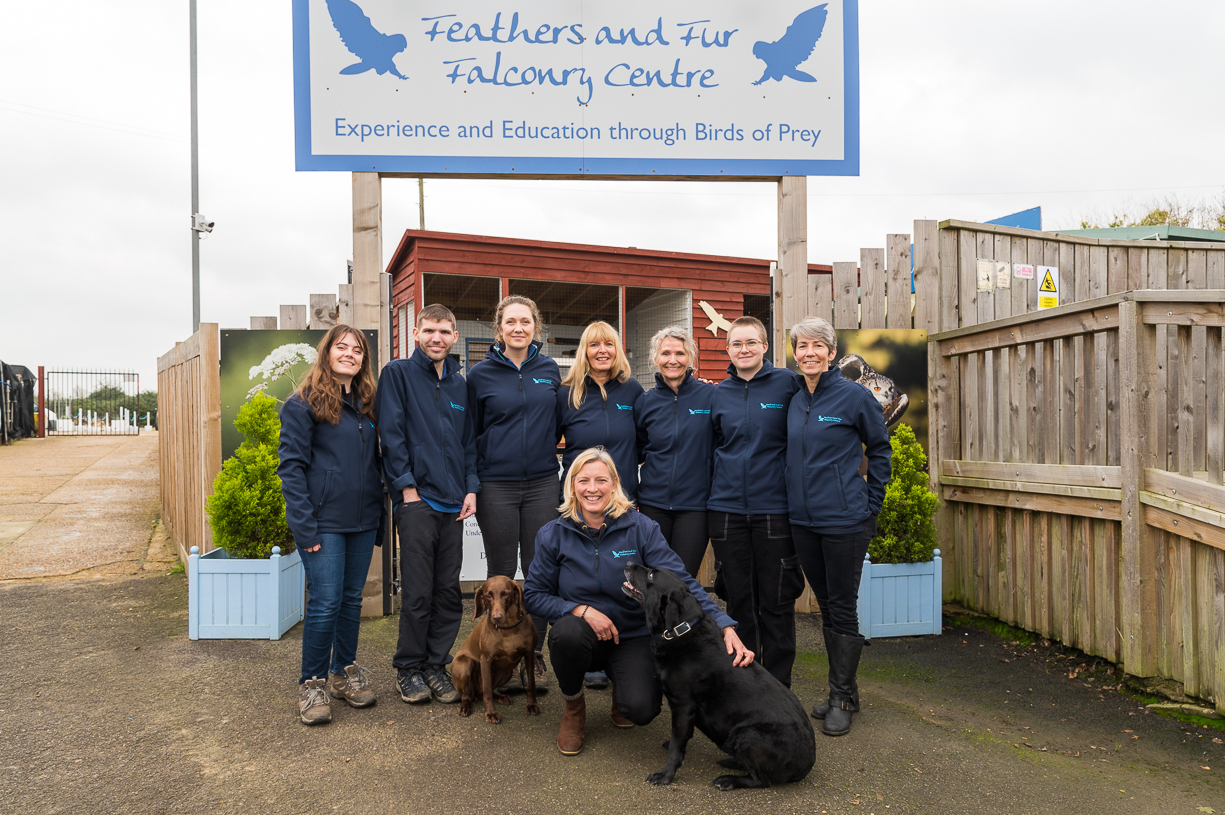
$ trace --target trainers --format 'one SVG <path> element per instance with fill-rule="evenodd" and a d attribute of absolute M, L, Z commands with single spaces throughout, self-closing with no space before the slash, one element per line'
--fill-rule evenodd
<path fill-rule="evenodd" d="M 425 678 L 420 670 L 399 670 L 397 676 L 397 689 L 402 700 L 407 703 L 418 704 L 430 701 L 431 693 L 425 682 Z"/>
<path fill-rule="evenodd" d="M 370 684 L 366 670 L 354 662 L 345 668 L 343 674 L 330 673 L 327 689 L 332 698 L 344 699 L 351 707 L 362 708 L 374 705 L 376 701 L 376 695 Z"/>
<path fill-rule="evenodd" d="M 548 677 L 544 660 L 541 651 L 534 651 L 533 668 L 536 692 L 539 694 L 548 692 Z M 520 678 L 525 688 L 526 686 L 526 680 L 525 671 L 528 660 L 526 659 L 521 663 L 520 670 Z"/>
<path fill-rule="evenodd" d="M 599 690 L 607 688 L 609 684 L 609 680 L 605 671 L 584 673 L 584 684 L 586 688 Z"/>
<path fill-rule="evenodd" d="M 443 666 L 430 666 L 424 672 L 424 681 L 433 697 L 443 703 L 453 703 L 459 701 L 460 695 L 454 686 L 447 672 Z"/>
<path fill-rule="evenodd" d="M 306 725 L 313 725 L 327 723 L 331 721 L 330 699 L 325 686 L 325 679 L 313 678 L 299 685 L 299 712 L 302 723 Z"/>

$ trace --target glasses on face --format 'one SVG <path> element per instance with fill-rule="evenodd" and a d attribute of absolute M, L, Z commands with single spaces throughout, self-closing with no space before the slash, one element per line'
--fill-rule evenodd
<path fill-rule="evenodd" d="M 733 351 L 738 351 L 746 348 L 750 350 L 750 351 L 755 350 L 763 344 L 757 340 L 749 340 L 747 341 L 734 341 L 729 344 L 729 348 Z"/>

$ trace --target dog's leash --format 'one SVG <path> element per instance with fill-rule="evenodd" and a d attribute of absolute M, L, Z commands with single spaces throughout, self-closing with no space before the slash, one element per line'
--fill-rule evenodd
<path fill-rule="evenodd" d="M 490 622 L 496 630 L 507 630 L 512 629 L 522 623 L 528 615 L 524 612 L 518 621 L 508 626 L 500 626 L 490 618 Z"/>
<path fill-rule="evenodd" d="M 691 632 L 702 617 L 700 615 L 691 620 L 680 623 L 678 626 L 666 630 L 660 634 L 654 634 L 653 637 L 657 642 L 664 641 L 671 641 Z"/>

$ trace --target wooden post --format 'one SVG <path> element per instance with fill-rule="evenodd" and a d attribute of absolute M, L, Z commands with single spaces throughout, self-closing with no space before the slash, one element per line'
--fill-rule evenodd
<path fill-rule="evenodd" d="M 380 303 L 379 274 L 383 272 L 382 247 L 381 177 L 376 173 L 352 173 L 353 262 L 352 301 L 354 327 L 360 329 L 378 329 L 380 325 L 379 313 Z"/>
<path fill-rule="evenodd" d="M 221 413 L 220 378 L 220 337 L 218 323 L 201 323 L 199 332 L 200 364 L 199 391 L 197 395 L 199 410 L 200 467 L 199 478 L 205 500 L 212 495 L 214 480 L 222 467 Z M 204 552 L 214 549 L 211 526 L 207 514 L 201 505 L 200 514 L 203 525 L 201 538 Z"/>
<path fill-rule="evenodd" d="M 266 316 L 260 317 L 252 316 L 250 319 L 250 330 L 277 330 L 277 317 L 273 316 Z"/>
<path fill-rule="evenodd" d="M 784 366 L 786 358 L 786 330 L 805 317 L 808 311 L 807 209 L 806 205 L 807 177 L 783 176 L 778 183 L 778 279 L 776 291 L 774 319 L 776 343 L 773 357 L 775 365 Z"/>
<path fill-rule="evenodd" d="M 338 296 L 337 305 L 338 309 L 337 322 L 339 324 L 352 325 L 354 317 L 353 296 L 354 285 L 350 284 L 340 284 L 338 287 Z"/>
<path fill-rule="evenodd" d="M 327 294 L 310 294 L 309 298 L 310 302 L 308 327 L 312 330 L 325 330 L 336 324 L 338 313 L 338 308 L 335 295 Z"/>
<path fill-rule="evenodd" d="M 303 305 L 280 305 L 280 325 L 283 330 L 302 330 L 308 328 L 309 323 L 307 306 Z"/>

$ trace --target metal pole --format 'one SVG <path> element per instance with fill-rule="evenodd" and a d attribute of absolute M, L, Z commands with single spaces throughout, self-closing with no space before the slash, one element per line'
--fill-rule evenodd
<path fill-rule="evenodd" d="M 200 280 L 200 233 L 195 227 L 195 217 L 199 210 L 198 141 L 197 84 L 197 0 L 189 0 L 189 19 L 190 101 L 191 181 L 191 211 L 193 227 L 191 231 L 192 259 L 193 334 L 199 332 L 201 315 Z"/>
<path fill-rule="evenodd" d="M 45 398 L 46 394 L 45 383 L 45 366 L 38 366 L 38 438 L 45 438 L 46 434 L 46 407 Z"/>
<path fill-rule="evenodd" d="M 419 230 L 425 230 L 424 190 L 424 178 L 419 178 Z"/>

